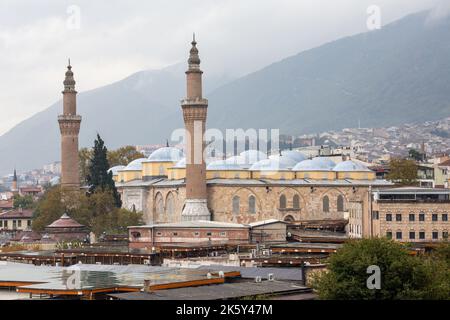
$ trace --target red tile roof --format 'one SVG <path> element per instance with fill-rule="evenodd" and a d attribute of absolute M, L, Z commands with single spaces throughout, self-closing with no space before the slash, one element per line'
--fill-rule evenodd
<path fill-rule="evenodd" d="M 13 200 L 1 200 L 0 203 L 0 209 L 12 209 L 13 207 Z"/>
<path fill-rule="evenodd" d="M 439 166 L 450 166 L 450 159 L 448 160 L 447 160 L 439 164 Z"/>
<path fill-rule="evenodd" d="M 21 192 L 36 192 L 38 193 L 42 191 L 42 189 L 38 187 L 23 187 L 19 188 Z"/>
<path fill-rule="evenodd" d="M 0 219 L 15 219 L 13 218 L 22 219 L 28 219 L 33 217 L 33 210 L 25 209 L 20 209 L 16 210 L 12 210 L 1 213 L 0 214 Z"/>
<path fill-rule="evenodd" d="M 71 218 L 65 213 L 61 218 L 55 221 L 51 224 L 46 227 L 48 228 L 84 228 L 85 226 L 79 223 L 73 219 Z"/>

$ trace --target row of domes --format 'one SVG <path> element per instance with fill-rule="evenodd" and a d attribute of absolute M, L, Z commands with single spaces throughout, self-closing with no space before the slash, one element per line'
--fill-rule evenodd
<path fill-rule="evenodd" d="M 367 167 L 357 162 L 349 160 L 341 162 L 337 164 L 328 158 L 320 157 L 309 159 L 303 154 L 297 151 L 289 150 L 282 151 L 280 155 L 272 155 L 268 157 L 265 153 L 255 150 L 249 150 L 240 153 L 238 156 L 233 156 L 223 160 L 206 159 L 207 170 L 218 171 L 226 170 L 231 171 L 241 170 L 260 171 L 277 171 L 282 170 L 305 171 L 329 171 L 352 172 L 366 172 L 370 171 Z M 155 151 L 147 158 L 140 158 L 132 161 L 126 166 L 116 166 L 110 169 L 115 176 L 120 171 L 137 171 L 142 170 L 142 164 L 145 162 L 176 162 L 173 168 L 186 168 L 186 159 L 181 149 L 173 147 L 164 147 Z"/>

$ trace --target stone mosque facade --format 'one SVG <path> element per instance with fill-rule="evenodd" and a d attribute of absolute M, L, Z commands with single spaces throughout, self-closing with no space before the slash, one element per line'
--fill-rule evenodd
<path fill-rule="evenodd" d="M 375 173 L 370 170 L 357 160 L 321 157 L 309 159 L 299 151 L 286 150 L 274 155 L 268 155 L 258 150 L 248 150 L 227 159 L 207 159 L 193 165 L 195 133 L 203 135 L 206 125 L 208 101 L 202 97 L 202 74 L 198 52 L 194 38 L 188 62 L 187 79 L 187 97 L 181 102 L 186 131 L 190 134 L 186 144 L 186 156 L 182 150 L 168 146 L 154 151 L 149 157 L 135 160 L 127 165 L 111 168 L 118 189 L 122 196 L 123 206 L 128 209 L 143 212 L 145 223 L 152 224 L 198 220 L 207 220 L 238 223 L 248 223 L 272 219 L 287 221 L 315 221 L 348 219 L 349 208 L 356 209 L 365 216 L 369 212 L 370 190 L 393 186 L 390 182 L 376 179 Z M 199 130 L 194 129 L 196 121 Z"/>

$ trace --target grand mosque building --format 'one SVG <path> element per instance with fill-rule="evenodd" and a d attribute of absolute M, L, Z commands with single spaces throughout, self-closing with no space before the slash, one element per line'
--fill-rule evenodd
<path fill-rule="evenodd" d="M 348 219 L 348 212 L 361 215 L 367 215 L 369 211 L 371 189 L 392 186 L 388 181 L 376 179 L 375 173 L 358 161 L 349 159 L 320 157 L 309 158 L 300 152 L 292 150 L 287 150 L 270 155 L 256 150 L 247 150 L 237 155 L 227 158 L 198 159 L 194 145 L 199 135 L 203 136 L 206 126 L 208 102 L 202 95 L 202 74 L 197 46 L 194 38 L 188 62 L 187 79 L 187 96 L 181 103 L 187 136 L 185 154 L 183 150 L 168 146 L 155 151 L 147 158 L 137 159 L 125 166 L 111 168 L 117 186 L 122 196 L 123 207 L 131 210 L 142 211 L 146 224 L 202 220 L 239 223 L 248 223 L 272 219 L 287 221 L 315 221 Z M 204 151 L 204 143 L 200 151 Z"/>

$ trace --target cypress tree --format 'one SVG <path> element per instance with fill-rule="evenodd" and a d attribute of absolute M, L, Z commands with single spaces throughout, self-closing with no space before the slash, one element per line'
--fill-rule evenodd
<path fill-rule="evenodd" d="M 97 134 L 97 138 L 94 143 L 93 151 L 92 156 L 88 170 L 87 181 L 89 188 L 89 194 L 93 194 L 96 190 L 107 191 L 109 190 L 112 193 L 116 207 L 121 208 L 122 203 L 113 179 L 112 176 L 112 172 L 108 172 L 110 167 L 108 162 L 107 155 L 108 151 L 104 143 L 99 134 Z"/>

